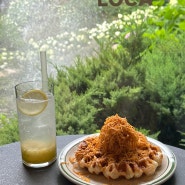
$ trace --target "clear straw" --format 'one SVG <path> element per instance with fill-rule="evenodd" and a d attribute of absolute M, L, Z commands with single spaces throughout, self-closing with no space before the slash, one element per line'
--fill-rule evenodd
<path fill-rule="evenodd" d="M 48 82 L 47 67 L 46 52 L 47 51 L 40 51 L 40 55 L 41 67 L 42 81 L 42 89 L 44 92 L 48 92 Z"/>

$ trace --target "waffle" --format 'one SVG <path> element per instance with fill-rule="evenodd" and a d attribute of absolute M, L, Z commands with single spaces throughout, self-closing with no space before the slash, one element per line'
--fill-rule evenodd
<path fill-rule="evenodd" d="M 123 177 L 127 179 L 138 178 L 145 174 L 145 175 L 149 176 L 154 174 L 156 170 L 162 163 L 163 155 L 161 149 L 157 146 L 151 144 L 143 134 L 137 131 L 128 123 L 126 118 L 121 118 L 117 114 L 107 118 L 100 132 L 100 134 L 93 137 L 89 137 L 83 140 L 79 145 L 77 150 L 75 154 L 75 163 L 81 168 L 87 168 L 89 172 L 97 175 L 102 173 L 106 178 L 111 179 L 116 179 L 120 177 Z"/>

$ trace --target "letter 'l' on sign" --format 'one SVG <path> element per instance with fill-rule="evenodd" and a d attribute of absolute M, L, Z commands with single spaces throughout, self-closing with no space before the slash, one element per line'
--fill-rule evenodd
<path fill-rule="evenodd" d="M 102 0 L 98 0 L 98 6 L 108 6 L 108 3 L 103 3 Z"/>

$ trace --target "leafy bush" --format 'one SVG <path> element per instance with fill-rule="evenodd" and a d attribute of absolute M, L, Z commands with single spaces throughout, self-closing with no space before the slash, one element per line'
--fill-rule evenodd
<path fill-rule="evenodd" d="M 175 37 L 180 34 L 183 34 L 185 30 L 185 25 L 184 21 L 185 15 L 185 10 L 184 8 L 185 2 L 181 0 L 178 0 L 178 3 L 177 3 L 173 5 L 169 4 L 164 7 L 159 6 L 154 9 L 153 16 L 149 17 L 149 19 L 147 19 L 147 25 L 148 25 L 146 33 L 144 33 L 144 36 L 151 40 L 152 46 L 156 44 L 159 40 L 169 36 L 173 36 Z"/>
<path fill-rule="evenodd" d="M 146 48 L 147 43 L 143 42 L 142 34 L 144 30 L 145 25 L 144 21 L 139 21 L 146 12 L 138 10 L 130 16 L 129 20 L 127 16 L 118 16 L 118 20 L 113 21 L 111 24 L 105 22 L 101 25 L 98 25 L 97 28 L 90 30 L 90 33 L 96 40 L 99 45 L 99 50 L 94 57 L 89 57 L 83 60 L 79 57 L 74 66 L 59 68 L 57 70 L 57 79 L 55 83 L 56 110 L 57 114 L 57 134 L 70 133 L 91 133 L 96 132 L 96 129 L 100 129 L 106 117 L 117 113 L 122 116 L 127 116 L 130 122 L 139 125 L 140 122 L 134 120 L 137 113 L 137 108 L 135 105 L 140 98 L 141 88 L 135 84 L 137 84 L 137 73 L 132 69 L 139 59 L 139 56 Z M 135 20 L 134 19 L 137 13 L 143 14 L 139 19 Z M 130 36 L 126 39 L 125 35 L 131 32 Z M 126 18 L 128 24 L 123 25 Z M 150 14 L 151 9 L 147 14 Z"/>
<path fill-rule="evenodd" d="M 128 117 L 133 118 L 135 114 L 135 107 L 133 106 L 139 97 L 141 88 L 135 86 L 135 80 L 134 78 L 135 74 L 130 69 L 130 65 L 127 64 L 132 58 L 126 50 L 115 50 L 110 46 L 101 46 L 100 51 L 96 57 L 88 58 L 84 61 L 79 58 L 78 59 L 75 66 L 67 67 L 62 69 L 58 69 L 57 78 L 55 85 L 56 108 L 57 116 L 57 131 L 59 134 L 66 133 L 92 133 L 101 127 L 106 117 L 117 113 L 123 116 L 127 115 Z"/>
<path fill-rule="evenodd" d="M 6 144 L 18 141 L 19 139 L 18 131 L 18 127 L 17 118 L 15 117 L 9 118 L 5 115 L 4 114 L 0 114 L 0 145 Z"/>
<path fill-rule="evenodd" d="M 135 129 L 140 132 L 146 136 L 150 137 L 157 140 L 158 138 L 159 133 L 160 135 L 160 131 L 155 133 L 151 134 L 150 130 L 148 130 L 144 128 L 138 127 L 140 128 Z"/>
<path fill-rule="evenodd" d="M 169 144 L 177 144 L 180 139 L 181 139 L 179 133 L 176 132 L 176 129 L 185 129 L 184 123 L 185 113 L 184 98 L 185 88 L 185 65 L 184 61 L 185 53 L 184 55 L 185 45 L 185 35 L 183 34 L 178 37 L 174 38 L 169 36 L 165 38 L 158 41 L 151 51 L 147 51 L 145 55 L 142 57 L 142 61 L 138 65 L 140 76 L 142 80 L 141 86 L 143 86 L 143 93 L 144 101 L 153 109 L 149 111 L 143 110 L 142 114 L 146 114 L 155 119 L 148 122 L 149 125 L 154 126 L 153 121 L 156 122 L 155 129 L 159 129 L 165 132 L 164 141 Z"/>
<path fill-rule="evenodd" d="M 92 56 L 84 59 L 78 57 L 75 62 L 75 65 L 68 67 L 56 67 L 57 71 L 57 75 L 56 79 L 52 79 L 55 85 L 56 111 L 57 129 L 57 135 L 66 134 L 87 134 L 97 132 L 101 127 L 106 117 L 117 113 L 122 117 L 126 116 L 129 122 L 138 128 L 142 127 L 142 132 L 151 135 L 154 133 L 153 137 L 161 136 L 161 132 L 168 139 L 163 142 L 170 144 L 177 145 L 180 139 L 177 129 L 184 129 L 185 110 L 184 99 L 184 85 L 185 80 L 184 71 L 185 67 L 183 62 L 184 56 L 185 39 L 184 30 L 184 13 L 183 1 L 179 1 L 179 4 L 173 6 L 169 5 L 148 8 L 144 10 L 138 10 L 128 15 L 122 15 L 125 13 L 120 11 L 118 17 L 110 23 L 105 22 L 90 30 L 85 29 L 86 34 L 91 38 L 96 40 L 99 46 L 99 50 L 94 52 Z M 7 127 L 10 132 L 14 130 L 7 124 L 3 124 L 0 132 L 5 133 Z M 3 117 L 4 122 L 9 122 L 9 118 Z M 63 35 L 57 35 L 57 38 L 64 39 Z M 35 45 L 34 40 L 31 44 Z M 53 39 L 50 43 L 54 43 Z"/>
<path fill-rule="evenodd" d="M 93 30 L 101 51 L 97 53 L 97 57 L 88 58 L 84 61 L 78 59 L 76 65 L 72 67 L 58 70 L 57 83 L 57 88 L 63 88 L 63 96 L 61 90 L 60 94 L 57 98 L 57 113 L 59 128 L 58 132 L 68 133 L 70 125 L 73 119 L 76 120 L 74 129 L 75 133 L 80 133 L 85 127 L 92 128 L 83 133 L 95 132 L 96 128 L 100 128 L 107 116 L 117 113 L 128 118 L 129 122 L 138 127 L 141 126 L 159 134 L 158 130 L 162 130 L 163 125 L 167 127 L 171 125 L 175 126 L 174 133 L 169 133 L 174 136 L 171 140 L 171 144 L 176 145 L 180 139 L 176 133 L 176 128 L 184 128 L 182 122 L 184 118 L 184 89 L 184 65 L 183 61 L 184 55 L 184 37 L 182 23 L 182 17 L 184 14 L 181 4 L 174 6 L 168 5 L 165 7 L 154 8 L 153 17 L 150 12 L 146 22 L 139 22 L 135 21 L 135 24 L 129 24 L 123 27 L 121 21 L 125 20 L 125 17 L 119 16 L 120 20 L 116 21 L 109 25 L 105 23 L 98 29 L 106 30 L 98 35 L 98 30 Z M 180 12 L 176 14 L 175 22 L 171 21 L 172 17 L 166 16 L 171 10 Z M 82 122 L 86 114 L 92 118 L 90 122 Z M 75 105 L 76 114 L 74 117 L 74 109 L 70 112 L 70 104 Z M 163 28 L 158 24 L 163 18 L 166 26 Z M 92 112 L 83 109 L 86 107 L 91 107 Z M 146 13 L 136 10 L 143 15 Z M 79 107 L 83 110 L 79 114 Z M 63 106 L 69 108 L 69 109 L 61 108 Z M 111 37 L 107 36 L 108 31 Z M 166 13 L 165 17 L 162 12 Z M 177 25 L 181 25 L 177 29 Z M 129 37 L 125 36 L 129 33 Z M 117 46 L 114 48 L 114 43 Z M 158 19 L 155 18 L 159 15 Z M 134 17 L 134 13 L 131 15 Z M 178 141 L 174 141 L 176 138 Z"/>

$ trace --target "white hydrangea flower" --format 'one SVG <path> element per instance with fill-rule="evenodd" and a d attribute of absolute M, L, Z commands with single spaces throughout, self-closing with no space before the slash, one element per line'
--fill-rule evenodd
<path fill-rule="evenodd" d="M 115 34 L 117 36 L 121 35 L 120 34 L 120 31 L 116 31 Z"/>
<path fill-rule="evenodd" d="M 120 19 L 124 16 L 122 14 L 118 14 L 118 18 Z"/>
<path fill-rule="evenodd" d="M 99 39 L 103 38 L 105 35 L 102 31 L 97 37 Z"/>

